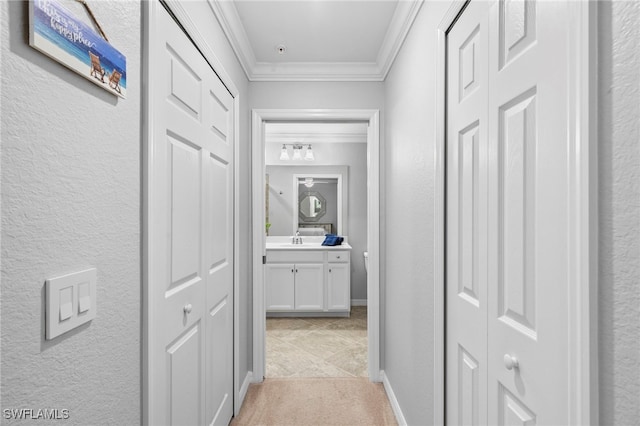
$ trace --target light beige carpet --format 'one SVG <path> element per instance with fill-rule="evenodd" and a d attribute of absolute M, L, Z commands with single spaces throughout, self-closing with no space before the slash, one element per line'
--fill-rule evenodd
<path fill-rule="evenodd" d="M 380 425 L 397 425 L 394 415 L 382 384 L 372 383 L 366 378 L 268 378 L 262 383 L 250 385 L 249 389 L 239 415 L 231 421 L 231 426 L 284 425 L 294 425 L 298 426 L 315 425 L 365 425 L 369 426 Z"/>

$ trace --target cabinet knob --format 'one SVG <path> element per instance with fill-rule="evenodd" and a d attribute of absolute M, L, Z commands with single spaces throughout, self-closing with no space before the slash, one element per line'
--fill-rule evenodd
<path fill-rule="evenodd" d="M 191 313 L 192 309 L 192 305 L 190 304 L 186 304 L 183 309 L 184 313 L 187 314 Z"/>
<path fill-rule="evenodd" d="M 517 358 L 508 354 L 504 354 L 504 362 L 505 366 L 508 370 L 517 369 L 519 368 L 519 362 Z"/>
<path fill-rule="evenodd" d="M 336 258 L 339 259 L 342 257 L 339 255 L 337 255 Z"/>

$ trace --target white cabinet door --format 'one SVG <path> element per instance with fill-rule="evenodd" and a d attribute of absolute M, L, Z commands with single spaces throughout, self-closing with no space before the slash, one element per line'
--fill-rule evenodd
<path fill-rule="evenodd" d="M 350 263 L 328 263 L 328 276 L 327 280 L 328 292 L 328 310 L 350 310 Z"/>
<path fill-rule="evenodd" d="M 323 287 L 324 275 L 323 277 L 324 264 L 295 264 L 295 310 L 323 310 Z"/>
<path fill-rule="evenodd" d="M 270 311 L 285 311 L 294 309 L 294 288 L 295 266 L 292 264 L 266 264 L 265 269 L 266 278 L 265 281 L 266 287 L 265 291 L 266 303 L 266 309 Z"/>

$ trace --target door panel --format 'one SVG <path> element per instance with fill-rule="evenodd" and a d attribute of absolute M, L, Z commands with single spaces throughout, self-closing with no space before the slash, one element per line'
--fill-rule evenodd
<path fill-rule="evenodd" d="M 521 401 L 500 384 L 499 391 L 500 398 L 499 401 L 499 420 L 497 424 L 501 426 L 511 426 L 515 425 L 530 426 L 536 425 L 536 415 L 528 409 Z"/>
<path fill-rule="evenodd" d="M 328 263 L 327 290 L 327 310 L 349 310 L 351 301 L 350 298 L 350 263 Z"/>
<path fill-rule="evenodd" d="M 167 362 L 170 373 L 169 380 L 166 385 L 170 392 L 170 401 L 165 406 L 168 412 L 166 417 L 171 420 L 172 425 L 196 425 L 202 423 L 201 398 L 198 397 L 202 392 L 202 378 L 199 361 L 202 351 L 202 334 L 199 323 L 196 323 L 167 348 Z"/>
<path fill-rule="evenodd" d="M 324 297 L 324 264 L 295 264 L 295 310 L 322 310 Z"/>
<path fill-rule="evenodd" d="M 487 145 L 487 78 L 488 20 L 485 13 L 489 3 L 471 2 L 448 35 L 448 82 L 447 129 L 448 137 L 446 149 L 447 161 L 447 318 L 447 364 L 446 417 L 450 424 L 486 425 L 487 396 L 486 339 L 487 307 L 487 252 L 486 248 L 487 196 L 487 172 L 486 167 Z"/>
<path fill-rule="evenodd" d="M 162 7 L 157 7 L 155 25 L 160 29 L 151 36 L 152 62 L 155 71 L 152 90 L 159 95 L 150 146 L 149 233 L 157 243 L 149 248 L 149 295 L 150 373 L 157 385 L 150 389 L 150 424 L 228 424 L 232 414 L 233 370 L 233 189 L 233 100 L 203 57 Z"/>
<path fill-rule="evenodd" d="M 199 261 L 201 252 L 200 235 L 200 206 L 201 198 L 200 189 L 201 149 L 196 145 L 197 141 L 180 141 L 174 137 L 169 136 L 167 145 L 168 151 L 168 169 L 171 182 L 167 187 L 170 204 L 171 225 L 170 229 L 171 263 L 171 285 L 169 291 L 201 279 L 199 275 L 200 266 Z"/>
<path fill-rule="evenodd" d="M 480 392 L 483 391 L 480 387 L 479 366 L 477 361 L 461 346 L 459 346 L 458 357 L 458 387 L 459 391 L 457 405 L 458 409 L 457 418 L 461 425 L 476 425 L 480 423 L 480 417 L 479 419 L 480 409 L 479 402 L 481 397 Z M 484 401 L 487 397 L 482 397 Z"/>
<path fill-rule="evenodd" d="M 211 71 L 205 81 L 208 101 L 206 105 L 203 123 L 205 147 L 207 154 L 204 164 L 206 172 L 205 232 L 207 236 L 205 265 L 207 269 L 206 308 L 209 313 L 207 351 L 207 424 L 227 425 L 232 415 L 233 407 L 233 262 L 233 131 L 232 98 L 215 74 Z"/>
<path fill-rule="evenodd" d="M 499 241 L 498 254 L 499 269 L 498 282 L 498 306 L 499 318 L 504 322 L 535 338 L 535 281 L 531 273 L 535 264 L 535 237 L 533 228 L 535 207 L 534 187 L 536 164 L 536 142 L 535 90 L 530 90 L 499 109 L 498 173 L 499 177 L 498 188 Z"/>
<path fill-rule="evenodd" d="M 294 264 L 267 264 L 265 267 L 265 288 L 266 310 L 293 310 L 295 301 L 294 296 L 295 289 L 294 286 L 295 269 Z"/>

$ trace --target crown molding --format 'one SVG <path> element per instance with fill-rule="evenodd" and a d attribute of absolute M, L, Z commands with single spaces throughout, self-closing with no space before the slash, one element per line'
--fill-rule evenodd
<path fill-rule="evenodd" d="M 209 5 L 219 23 L 248 79 L 251 80 L 252 68 L 256 62 L 256 58 L 243 25 L 233 1 L 208 0 Z"/>
<path fill-rule="evenodd" d="M 385 78 L 391 68 L 418 13 L 424 1 L 425 0 L 411 0 L 413 1 L 400 0 L 397 6 L 377 57 L 377 63 L 381 70 L 381 73 Z"/>
<path fill-rule="evenodd" d="M 260 62 L 253 65 L 251 75 L 247 77 L 252 81 L 383 81 L 385 77 L 377 63 L 336 62 L 332 63 L 327 62 L 317 63 L 306 62 L 288 63 L 272 63 Z"/>
<path fill-rule="evenodd" d="M 234 3 L 228 0 L 207 0 L 241 65 L 249 81 L 384 81 L 424 0 L 399 0 L 386 34 L 377 56 L 376 62 L 290 63 L 258 62 Z"/>

